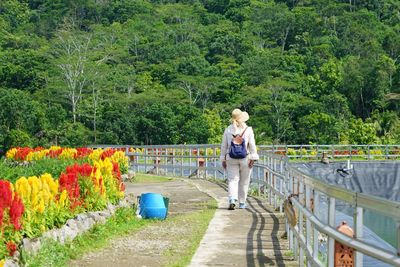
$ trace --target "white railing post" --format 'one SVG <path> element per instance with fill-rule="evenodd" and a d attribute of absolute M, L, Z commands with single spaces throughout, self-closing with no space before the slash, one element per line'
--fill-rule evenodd
<path fill-rule="evenodd" d="M 279 181 L 279 189 L 280 195 L 283 195 L 284 194 L 283 185 L 284 187 L 284 182 L 283 178 L 280 178 Z M 283 211 L 283 203 L 284 199 L 280 199 L 279 206 L 279 212 L 282 213 Z"/>
<path fill-rule="evenodd" d="M 144 150 L 144 155 L 145 165 L 145 169 L 144 173 L 147 173 L 147 166 L 148 154 L 148 150 L 147 146 Z"/>
<path fill-rule="evenodd" d="M 216 170 L 218 162 L 217 158 L 217 154 L 216 152 L 217 148 L 214 146 L 213 150 L 214 162 L 214 179 L 217 179 L 217 170 Z"/>
<path fill-rule="evenodd" d="M 272 171 L 268 177 L 268 202 L 271 207 L 272 205 L 272 181 L 274 174 L 273 175 Z"/>
<path fill-rule="evenodd" d="M 181 169 L 180 167 L 180 174 L 182 178 L 184 175 L 184 173 L 183 168 L 184 164 L 183 160 L 184 161 L 185 148 L 184 145 L 181 149 L 180 165 Z"/>
<path fill-rule="evenodd" d="M 201 171 L 200 170 L 200 162 L 199 160 L 201 156 L 201 152 L 199 147 L 196 148 L 197 152 L 197 155 L 194 155 L 198 158 L 195 159 L 196 163 L 195 162 L 197 169 L 196 177 L 199 178 L 200 178 Z"/>
<path fill-rule="evenodd" d="M 389 152 L 388 145 L 386 145 L 385 152 L 385 156 L 386 160 L 389 159 Z"/>
<path fill-rule="evenodd" d="M 311 223 L 307 216 L 306 218 L 306 246 L 309 251 L 311 251 Z M 306 185 L 305 195 L 306 203 L 306 208 L 312 211 L 313 209 L 311 206 L 311 190 L 309 185 Z M 307 258 L 307 266 L 310 266 L 310 262 Z"/>
<path fill-rule="evenodd" d="M 356 206 L 354 210 L 354 237 L 358 239 L 361 239 L 363 236 L 363 208 L 361 207 Z M 355 255 L 354 259 L 355 263 L 354 266 L 357 267 L 362 267 L 363 265 L 363 255 L 361 252 L 357 251 L 354 251 Z"/>
<path fill-rule="evenodd" d="M 331 227 L 335 228 L 335 198 L 331 196 L 329 197 L 328 210 L 328 223 Z M 334 238 L 329 236 L 328 239 L 328 267 L 334 267 L 334 248 L 335 240 Z"/>
<path fill-rule="evenodd" d="M 318 230 L 314 227 L 313 228 L 313 257 L 315 261 L 318 260 L 319 248 L 319 234 Z M 313 213 L 318 219 L 319 201 L 319 192 L 315 190 L 313 195 L 313 202 L 314 206 Z"/>
<path fill-rule="evenodd" d="M 156 172 L 157 175 L 159 175 L 159 160 L 158 162 L 159 158 L 159 148 L 156 148 L 156 150 L 154 160 L 153 162 L 155 162 Z"/>
<path fill-rule="evenodd" d="M 368 145 L 368 160 L 372 159 L 371 158 L 370 145 Z"/>
<path fill-rule="evenodd" d="M 300 239 L 304 236 L 303 219 L 303 213 L 299 208 L 298 217 L 298 234 Z M 300 179 L 299 177 L 299 181 L 298 181 L 300 186 L 299 189 L 299 196 L 298 198 L 300 203 L 303 205 L 305 204 L 304 197 L 304 184 L 301 177 Z M 304 249 L 302 245 L 301 244 L 300 240 L 298 241 L 299 247 L 299 266 L 302 267 L 304 266 Z"/>
<path fill-rule="evenodd" d="M 176 173 L 176 169 L 175 164 L 176 166 L 175 162 L 176 158 L 175 159 L 176 155 L 176 150 L 178 149 L 174 148 L 173 147 L 172 153 L 172 157 L 171 161 L 174 167 L 173 168 L 173 176 L 177 176 Z"/>
<path fill-rule="evenodd" d="M 193 174 L 192 173 L 192 158 L 193 148 L 190 146 L 188 147 L 189 151 L 189 175 Z"/>
<path fill-rule="evenodd" d="M 398 220 L 396 224 L 397 228 L 396 231 L 397 229 L 397 254 L 400 258 L 400 220 Z"/>

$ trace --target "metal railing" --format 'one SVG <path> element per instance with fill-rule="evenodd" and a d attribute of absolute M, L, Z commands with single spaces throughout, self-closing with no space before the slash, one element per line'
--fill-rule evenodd
<path fill-rule="evenodd" d="M 353 145 L 261 145 L 257 147 L 260 154 L 276 154 L 286 156 L 291 160 L 319 160 L 324 153 L 329 159 L 338 160 L 348 159 L 359 160 L 381 160 L 400 159 L 400 145 L 357 145 L 351 144 Z M 151 150 L 154 147 L 170 149 L 183 146 L 181 145 L 147 146 L 115 145 L 93 145 L 92 147 L 106 148 L 107 147 L 126 149 L 127 153 L 131 149 L 139 148 L 143 149 L 147 148 Z M 185 148 L 199 149 L 204 147 L 215 148 L 218 156 L 219 154 L 219 145 L 186 145 Z"/>
<path fill-rule="evenodd" d="M 262 164 L 265 169 L 266 177 L 266 185 L 268 189 L 272 205 L 282 208 L 282 201 L 292 194 L 299 195 L 291 200 L 294 205 L 298 215 L 298 221 L 295 227 L 287 224 L 287 230 L 290 246 L 299 262 L 299 266 L 330 266 L 334 266 L 334 248 L 335 240 L 355 250 L 355 266 L 363 266 L 363 254 L 395 266 L 400 266 L 400 203 L 355 192 L 332 185 L 327 184 L 318 179 L 309 176 L 290 166 L 286 157 L 271 154 L 266 156 Z M 363 237 L 363 214 L 366 209 L 394 219 L 397 223 L 397 252 L 384 249 L 368 242 Z M 354 219 L 355 237 L 350 237 L 345 235 L 336 229 L 335 221 L 336 205 L 339 201 L 354 208 Z M 319 239 L 320 233 L 328 236 L 326 262 L 320 260 Z M 327 223 L 323 222 L 322 218 L 317 214 L 322 196 L 327 202 Z M 283 188 L 277 187 L 279 183 Z"/>
<path fill-rule="evenodd" d="M 400 203 L 350 191 L 334 185 L 330 185 L 299 171 L 289 163 L 290 149 L 306 149 L 309 156 L 309 151 L 318 150 L 317 154 L 327 151 L 335 151 L 340 148 L 350 151 L 350 157 L 354 148 L 370 151 L 374 149 L 385 149 L 386 154 L 378 154 L 385 159 L 392 159 L 397 157 L 397 150 L 400 146 L 341 146 L 259 146 L 260 160 L 254 165 L 252 183 L 257 185 L 258 190 L 266 194 L 269 204 L 283 212 L 283 201 L 293 194 L 298 196 L 290 198 L 297 212 L 297 223 L 294 227 L 287 223 L 286 224 L 290 247 L 298 261 L 300 266 L 334 266 L 334 246 L 335 240 L 355 250 L 355 266 L 363 266 L 363 256 L 366 255 L 395 266 L 400 266 Z M 161 175 L 212 178 L 220 179 L 225 178 L 225 173 L 219 163 L 219 145 L 166 145 L 164 146 L 112 146 L 116 148 L 124 148 L 131 161 L 131 167 L 138 172 L 148 172 Z M 392 219 L 396 222 L 397 244 L 396 251 L 388 250 L 366 241 L 363 237 L 363 217 L 364 211 L 372 211 Z M 353 207 L 354 237 L 347 236 L 336 229 L 335 220 L 338 203 Z M 321 257 L 320 245 L 324 242 L 319 240 L 321 235 L 325 235 L 327 239 L 327 252 Z M 325 221 L 316 212 L 322 208 L 327 208 L 327 217 Z M 305 160 L 314 157 L 305 157 L 306 153 L 298 157 Z M 370 153 L 363 159 L 372 159 Z M 97 146 L 101 147 L 112 147 L 110 146 Z M 325 207 L 321 205 L 327 203 Z"/>
<path fill-rule="evenodd" d="M 261 152 L 277 154 L 286 156 L 290 159 L 311 160 L 320 159 L 323 153 L 329 158 L 334 160 L 351 159 L 363 160 L 382 159 L 400 159 L 400 145 L 270 145 L 266 146 L 258 146 Z"/>

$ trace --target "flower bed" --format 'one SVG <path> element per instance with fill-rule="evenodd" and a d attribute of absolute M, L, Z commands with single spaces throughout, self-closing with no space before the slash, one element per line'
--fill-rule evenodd
<path fill-rule="evenodd" d="M 40 148 L 13 148 L 6 153 L 7 160 L 35 162 L 48 158 L 56 158 L 60 160 L 80 159 L 81 163 L 76 163 L 69 166 L 56 178 L 46 172 L 39 176 L 19 177 L 14 184 L 5 180 L 0 180 L 0 266 L 4 263 L 3 259 L 8 256 L 12 256 L 18 248 L 21 241 L 24 237 L 37 237 L 47 230 L 63 225 L 68 219 L 73 218 L 76 214 L 86 211 L 102 210 L 110 203 L 116 204 L 124 195 L 125 187 L 121 179 L 121 174 L 128 171 L 128 160 L 123 152 L 115 149 L 102 149 L 94 150 L 86 148 L 70 148 L 52 147 L 48 149 Z"/>

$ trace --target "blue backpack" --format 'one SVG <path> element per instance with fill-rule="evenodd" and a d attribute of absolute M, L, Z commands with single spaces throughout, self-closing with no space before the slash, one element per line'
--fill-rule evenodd
<path fill-rule="evenodd" d="M 242 159 L 247 157 L 247 149 L 245 140 L 243 137 L 243 136 L 246 131 L 248 127 L 246 127 L 246 128 L 241 135 L 234 136 L 231 142 L 230 148 L 229 151 L 229 156 L 234 159 Z"/>

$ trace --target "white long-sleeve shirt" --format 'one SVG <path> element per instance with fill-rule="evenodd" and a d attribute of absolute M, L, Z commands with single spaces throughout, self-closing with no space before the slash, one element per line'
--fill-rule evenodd
<path fill-rule="evenodd" d="M 224 132 L 221 145 L 221 150 L 220 159 L 222 163 L 222 161 L 231 159 L 229 155 L 229 150 L 233 136 L 234 135 L 241 135 L 246 128 L 247 126 L 248 128 L 247 129 L 243 136 L 248 152 L 248 159 L 253 160 L 258 160 L 259 158 L 255 142 L 254 133 L 252 127 L 248 127 L 245 123 L 243 123 L 241 127 L 236 127 L 232 124 L 227 127 Z"/>

